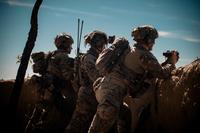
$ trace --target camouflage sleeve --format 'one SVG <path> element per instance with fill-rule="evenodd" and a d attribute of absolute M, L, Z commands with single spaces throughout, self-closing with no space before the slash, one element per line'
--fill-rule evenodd
<path fill-rule="evenodd" d="M 57 55 L 53 54 L 51 54 L 53 55 L 49 58 L 48 63 L 47 71 L 52 74 L 57 76 L 61 76 L 58 74 L 60 73 L 58 69 L 59 65 L 59 61 L 60 62 L 58 58 L 57 59 Z"/>
<path fill-rule="evenodd" d="M 89 54 L 87 55 L 86 55 L 83 61 L 84 70 L 85 70 L 88 75 L 88 76 L 90 79 L 90 80 L 94 82 L 98 77 L 100 77 L 99 71 L 97 70 L 95 65 L 96 59 L 97 58 Z"/>
<path fill-rule="evenodd" d="M 70 66 L 70 60 L 69 62 L 70 58 L 67 56 L 69 55 L 63 54 L 59 57 L 58 56 L 59 60 L 59 67 L 61 75 L 65 80 L 68 80 L 72 78 L 73 76 L 73 72 L 74 70 L 72 66 Z"/>
<path fill-rule="evenodd" d="M 152 53 L 148 52 L 148 53 L 143 54 L 140 59 L 141 61 L 141 66 L 151 74 L 151 76 L 165 79 L 170 77 L 171 75 L 172 70 L 176 69 L 175 68 L 175 65 L 172 65 L 170 64 L 163 67 L 161 66 L 155 57 Z"/>

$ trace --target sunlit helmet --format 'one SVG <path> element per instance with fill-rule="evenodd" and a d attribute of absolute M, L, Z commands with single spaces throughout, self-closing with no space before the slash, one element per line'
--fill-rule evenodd
<path fill-rule="evenodd" d="M 107 37 L 106 33 L 105 33 L 101 31 L 96 30 L 92 32 L 87 35 L 84 36 L 85 42 L 85 44 L 91 44 L 89 45 L 93 46 L 91 45 L 96 46 L 99 47 L 96 45 L 106 45 L 108 43 L 107 39 L 108 41 Z M 104 41 L 104 43 L 99 43 L 100 41 Z"/>
<path fill-rule="evenodd" d="M 149 25 L 143 25 L 145 26 L 140 26 L 136 28 L 134 28 L 131 35 L 136 42 L 141 42 L 150 43 L 154 43 L 155 39 L 158 38 L 158 34 L 157 30 L 153 27 Z"/>
<path fill-rule="evenodd" d="M 72 36 L 66 33 L 60 33 L 60 34 L 56 36 L 54 42 L 55 46 L 59 49 L 63 49 L 70 48 L 68 47 L 74 43 Z"/>

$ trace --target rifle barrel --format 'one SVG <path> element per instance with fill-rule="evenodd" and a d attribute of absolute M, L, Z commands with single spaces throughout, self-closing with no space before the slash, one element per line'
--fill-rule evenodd
<path fill-rule="evenodd" d="M 82 19 L 81 23 L 81 27 L 79 39 L 79 47 L 80 49 L 81 38 L 82 34 L 83 26 L 84 21 Z"/>
<path fill-rule="evenodd" d="M 78 25 L 77 38 L 77 54 L 76 52 L 77 56 L 79 53 L 79 49 L 80 51 L 79 46 L 80 46 L 79 43 L 79 36 L 80 24 L 80 19 L 78 17 Z"/>
<path fill-rule="evenodd" d="M 84 21 L 82 19 L 81 24 L 80 26 L 80 19 L 78 19 L 78 29 L 77 42 L 77 58 L 79 55 L 80 50 L 81 38 L 82 34 L 83 26 Z"/>

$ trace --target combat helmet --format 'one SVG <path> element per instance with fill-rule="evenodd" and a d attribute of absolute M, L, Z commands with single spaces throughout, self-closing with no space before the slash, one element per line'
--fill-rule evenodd
<path fill-rule="evenodd" d="M 134 28 L 131 34 L 131 35 L 136 42 L 141 43 L 154 43 L 155 39 L 158 38 L 158 34 L 157 30 L 153 27 L 149 25 L 142 25 L 144 26 L 140 26 L 136 28 Z"/>
<path fill-rule="evenodd" d="M 98 42 L 103 40 L 104 42 L 105 40 L 105 46 L 108 42 L 108 41 L 106 33 L 102 32 L 103 31 L 94 30 L 94 31 L 84 36 L 85 42 L 85 44 L 90 44 L 91 46 L 94 45 L 92 46 L 96 45 L 100 44 Z"/>
<path fill-rule="evenodd" d="M 71 35 L 70 35 L 66 33 L 61 33 L 55 37 L 54 42 L 55 46 L 59 49 L 63 49 L 70 48 L 68 47 L 74 43 L 74 41 Z"/>

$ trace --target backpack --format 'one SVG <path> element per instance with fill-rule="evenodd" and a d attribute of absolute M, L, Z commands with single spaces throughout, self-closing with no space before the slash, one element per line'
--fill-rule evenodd
<path fill-rule="evenodd" d="M 32 68 L 34 73 L 38 73 L 42 75 L 45 73 L 46 73 L 46 72 L 48 65 L 48 61 L 50 58 L 52 54 L 53 53 L 48 52 L 50 53 L 46 54 L 43 52 L 35 52 L 37 53 L 33 53 L 31 56 L 32 59 L 34 64 L 33 63 Z"/>
<path fill-rule="evenodd" d="M 130 49 L 129 44 L 129 43 L 126 39 L 122 38 L 118 38 L 120 39 L 116 39 L 112 45 L 108 48 L 103 50 L 100 54 L 96 61 L 96 67 L 99 71 L 99 72 L 103 74 L 107 74 L 111 72 L 115 65 L 119 63 L 120 57 L 124 54 L 127 49 Z"/>

